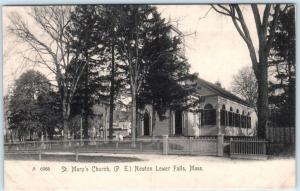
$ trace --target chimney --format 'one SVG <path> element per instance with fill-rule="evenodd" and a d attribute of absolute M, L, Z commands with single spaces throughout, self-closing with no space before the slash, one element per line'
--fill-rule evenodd
<path fill-rule="evenodd" d="M 217 86 L 221 88 L 222 88 L 221 83 L 218 81 L 216 81 L 215 84 Z"/>

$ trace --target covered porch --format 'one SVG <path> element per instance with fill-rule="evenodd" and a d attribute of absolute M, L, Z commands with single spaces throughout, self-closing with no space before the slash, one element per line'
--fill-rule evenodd
<path fill-rule="evenodd" d="M 223 134 L 229 136 L 251 136 L 255 135 L 255 131 L 257 118 L 254 109 L 250 107 L 230 100 L 217 95 L 211 95 L 205 97 L 199 107 L 199 108 L 192 111 L 180 110 L 176 111 L 168 110 L 165 115 L 165 119 L 160 120 L 157 114 L 153 112 L 151 105 L 146 106 L 144 110 L 139 113 L 137 135 L 140 137 L 159 136 L 163 135 L 176 136 L 191 136 L 195 137 L 202 136 L 215 136 L 219 134 Z"/>

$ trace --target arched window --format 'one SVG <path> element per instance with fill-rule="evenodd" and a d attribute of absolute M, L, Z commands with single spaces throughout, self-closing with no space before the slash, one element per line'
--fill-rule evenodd
<path fill-rule="evenodd" d="M 144 126 L 144 136 L 149 136 L 150 134 L 150 121 L 151 119 L 149 113 L 146 111 L 144 114 L 144 120 L 143 118 Z"/>
<path fill-rule="evenodd" d="M 247 120 L 246 119 L 247 128 L 251 128 L 251 119 L 249 111 L 246 118 Z"/>
<path fill-rule="evenodd" d="M 206 104 L 204 107 L 204 109 L 213 109 L 213 106 L 210 104 Z"/>
<path fill-rule="evenodd" d="M 235 112 L 234 114 L 233 110 L 231 106 L 229 110 L 231 111 L 227 113 L 230 113 L 228 114 L 229 116 L 228 115 L 229 121 L 229 126 L 234 127 L 235 125 Z"/>
<path fill-rule="evenodd" d="M 242 111 L 241 120 L 241 126 L 242 128 L 246 128 L 246 118 L 245 113 L 246 112 Z"/>
<path fill-rule="evenodd" d="M 239 109 L 237 109 L 235 115 L 235 127 L 240 127 L 241 126 L 240 119 L 241 118 L 239 113 Z"/>
<path fill-rule="evenodd" d="M 223 126 L 227 126 L 227 120 L 226 119 L 227 113 L 225 104 L 222 105 L 221 114 L 221 125 Z"/>
<path fill-rule="evenodd" d="M 233 109 L 234 108 L 230 107 L 230 111 L 228 113 L 228 120 L 229 118 L 228 125 L 230 126 L 234 126 L 234 116 Z"/>
<path fill-rule="evenodd" d="M 202 123 L 204 125 L 216 125 L 216 111 L 211 104 L 206 104 L 204 107 L 204 109 L 202 113 L 202 120 L 203 118 Z"/>

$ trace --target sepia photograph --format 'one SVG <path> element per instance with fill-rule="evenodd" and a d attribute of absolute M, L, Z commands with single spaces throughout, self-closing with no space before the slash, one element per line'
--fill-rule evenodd
<path fill-rule="evenodd" d="M 9 191 L 24 190 L 109 190 L 155 189 L 190 190 L 212 189 L 216 190 L 231 189 L 296 189 L 296 129 L 296 25 L 295 4 L 269 4 L 130 4 L 8 5 L 2 6 L 3 82 L 4 189 Z"/>

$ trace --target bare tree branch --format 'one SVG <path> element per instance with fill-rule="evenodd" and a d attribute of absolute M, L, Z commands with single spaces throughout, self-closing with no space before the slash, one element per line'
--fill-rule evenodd
<path fill-rule="evenodd" d="M 262 26 L 260 18 L 260 16 L 257 5 L 255 4 L 251 4 L 252 11 L 254 16 L 256 27 L 258 39 L 259 38 L 263 38 L 264 34 L 263 36 L 262 30 Z M 261 42 L 262 39 L 260 39 Z"/>
<path fill-rule="evenodd" d="M 80 50 L 71 53 L 69 48 L 70 40 L 66 34 L 66 30 L 70 23 L 70 16 L 71 6 L 45 6 L 43 7 L 34 7 L 30 15 L 32 19 L 40 30 L 39 33 L 33 31 L 21 17 L 16 13 L 10 17 L 11 24 L 9 27 L 9 31 L 25 44 L 29 46 L 36 57 L 32 58 L 27 57 L 26 60 L 36 64 L 38 63 L 44 66 L 54 74 L 61 97 L 62 109 L 64 119 L 64 130 L 67 131 L 67 123 L 65 123 L 69 116 L 70 112 L 70 106 L 80 78 L 87 63 L 81 64 L 77 62 L 80 55 Z M 74 74 L 68 74 L 67 70 L 70 64 L 75 63 L 75 70 Z M 70 79 L 70 75 L 74 75 L 71 81 Z M 47 61 L 50 57 L 51 61 Z"/>
<path fill-rule="evenodd" d="M 246 43 L 248 47 L 250 55 L 250 57 L 252 61 L 254 70 L 257 71 L 258 69 L 257 62 L 258 64 L 257 57 L 255 51 L 255 49 L 247 26 L 244 19 L 243 14 L 238 5 L 232 5 L 234 11 L 235 9 L 237 13 L 240 20 L 239 20 L 243 30 L 245 37 L 245 39 L 247 39 Z"/>
<path fill-rule="evenodd" d="M 215 5 L 211 5 L 212 8 L 217 12 L 223 15 L 232 17 L 233 15 L 231 10 L 220 4 L 217 4 L 217 8 Z M 234 16 L 235 19 L 239 21 L 239 18 Z"/>
<path fill-rule="evenodd" d="M 265 36 L 266 39 L 267 29 L 269 26 L 269 21 L 268 23 L 271 8 L 271 4 L 267 4 L 264 11 L 262 22 L 262 32 Z"/>

